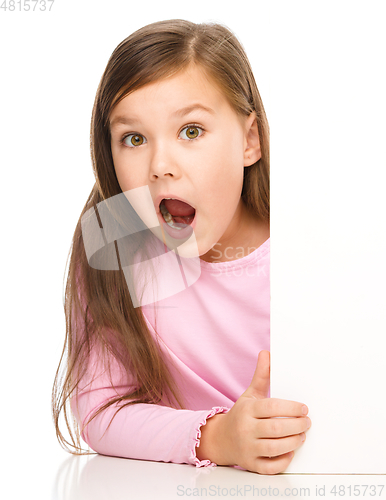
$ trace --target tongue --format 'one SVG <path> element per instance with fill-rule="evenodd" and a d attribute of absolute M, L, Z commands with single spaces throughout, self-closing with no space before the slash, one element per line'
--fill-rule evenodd
<path fill-rule="evenodd" d="M 195 210 L 193 207 L 186 203 L 179 200 L 174 200 L 168 199 L 163 201 L 164 205 L 168 211 L 173 217 L 174 222 L 190 224 L 194 218 Z"/>

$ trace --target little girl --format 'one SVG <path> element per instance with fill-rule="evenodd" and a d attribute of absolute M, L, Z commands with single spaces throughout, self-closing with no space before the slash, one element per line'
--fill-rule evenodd
<path fill-rule="evenodd" d="M 68 354 L 65 378 L 60 376 L 60 363 L 53 390 L 53 411 L 58 439 L 68 451 L 81 454 L 80 436 L 95 452 L 112 456 L 206 466 L 233 465 L 265 475 L 285 471 L 310 425 L 306 406 L 298 402 L 269 398 L 269 328 L 270 324 L 269 241 L 269 130 L 264 108 L 246 55 L 235 35 L 219 24 L 196 24 L 180 19 L 146 25 L 119 44 L 110 58 L 97 90 L 91 125 L 91 151 L 96 182 L 82 212 L 74 234 L 65 301 L 67 332 L 63 354 Z M 59 429 L 59 416 L 63 410 L 72 442 L 66 440 Z M 146 264 L 154 265 L 153 279 L 141 281 L 140 274 Z M 73 431 L 68 418 L 68 402 L 75 417 Z M 162 291 L 149 299 L 149 291 Z"/>

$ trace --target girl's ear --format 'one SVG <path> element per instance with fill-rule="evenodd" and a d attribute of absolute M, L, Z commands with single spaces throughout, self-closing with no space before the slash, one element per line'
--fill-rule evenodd
<path fill-rule="evenodd" d="M 246 120 L 245 125 L 244 152 L 244 167 L 250 166 L 257 162 L 261 157 L 261 152 L 260 145 L 259 134 L 255 112 L 252 112 Z"/>

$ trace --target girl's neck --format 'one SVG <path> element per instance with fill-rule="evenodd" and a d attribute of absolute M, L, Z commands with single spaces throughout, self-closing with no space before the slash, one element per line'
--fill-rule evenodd
<path fill-rule="evenodd" d="M 231 261 L 242 258 L 250 254 L 265 242 L 270 236 L 270 229 L 269 224 L 249 212 L 246 207 L 242 203 L 242 211 L 239 224 L 235 233 L 227 239 L 218 242 L 205 254 L 199 257 L 205 261 L 211 263 Z"/>

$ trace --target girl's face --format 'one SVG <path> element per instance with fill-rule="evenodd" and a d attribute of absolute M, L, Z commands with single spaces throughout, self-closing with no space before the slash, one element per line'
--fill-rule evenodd
<path fill-rule="evenodd" d="M 261 156 L 257 126 L 254 113 L 245 118 L 235 113 L 222 93 L 197 65 L 191 65 L 185 70 L 173 76 L 147 85 L 126 96 L 114 109 L 110 119 L 112 156 L 118 181 L 123 192 L 147 185 L 150 191 L 156 212 L 161 217 L 159 203 L 164 197 L 183 199 L 196 209 L 194 229 L 198 252 L 202 259 L 212 262 L 214 256 L 221 261 L 234 254 L 235 249 L 254 242 L 253 237 L 249 237 L 256 221 L 247 211 L 241 198 L 244 168 L 256 162 Z M 228 257 L 218 257 L 219 250 Z M 216 251 L 211 250 L 216 244 Z"/>

